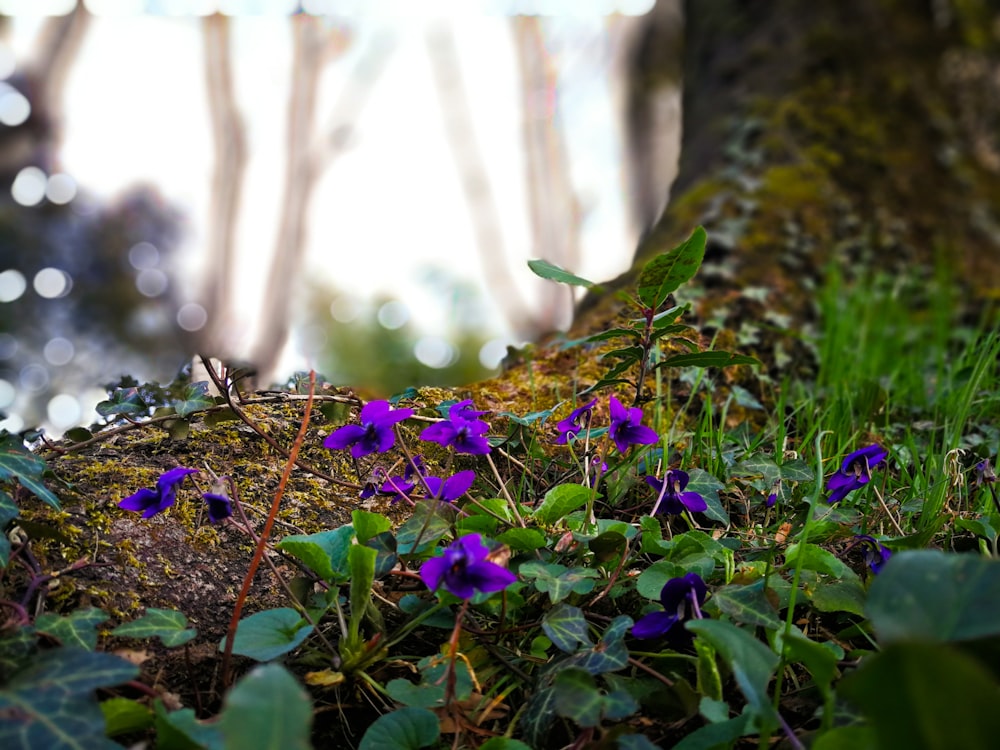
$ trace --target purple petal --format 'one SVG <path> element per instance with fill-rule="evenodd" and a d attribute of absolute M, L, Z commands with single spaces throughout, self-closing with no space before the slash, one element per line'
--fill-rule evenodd
<path fill-rule="evenodd" d="M 376 448 L 377 452 L 383 453 L 392 448 L 395 442 L 395 433 L 391 426 L 380 425 L 376 427 Z"/>
<path fill-rule="evenodd" d="M 706 501 L 698 492 L 682 492 L 679 497 L 680 502 L 691 512 L 705 512 L 708 506 Z"/>
<path fill-rule="evenodd" d="M 424 562 L 420 569 L 419 575 L 427 587 L 432 591 L 436 591 L 440 585 L 443 578 L 450 566 L 449 561 L 444 557 L 433 557 Z"/>
<path fill-rule="evenodd" d="M 633 636 L 640 639 L 650 639 L 664 636 L 673 626 L 679 619 L 676 614 L 669 614 L 664 611 L 656 611 L 648 614 L 639 619 L 633 626 L 631 630 Z"/>
<path fill-rule="evenodd" d="M 389 413 L 390 407 L 389 403 L 384 400 L 369 401 L 361 410 L 359 417 L 360 424 L 366 424 L 374 422 L 379 422 Z"/>
<path fill-rule="evenodd" d="M 425 441 L 436 442 L 446 448 L 454 438 L 457 431 L 453 424 L 449 421 L 442 421 L 429 426 L 422 431 L 419 438 Z"/>
<path fill-rule="evenodd" d="M 153 514 L 158 511 L 158 505 L 160 497 L 159 493 L 149 488 L 142 488 L 135 493 L 121 500 L 118 505 L 122 509 L 136 512 L 141 511 L 145 511 L 152 507 L 157 508 Z M 145 515 L 142 517 L 150 517 Z"/>
<path fill-rule="evenodd" d="M 208 515 L 211 523 L 217 523 L 232 515 L 231 499 L 228 496 L 214 493 L 206 493 L 202 496 L 208 506 Z"/>
<path fill-rule="evenodd" d="M 157 487 L 161 490 L 165 488 L 175 486 L 181 483 L 185 477 L 191 474 L 198 473 L 197 469 L 182 467 L 177 467 L 161 474 L 157 481 Z"/>
<path fill-rule="evenodd" d="M 475 480 L 476 475 L 474 471 L 470 470 L 466 470 L 457 473 L 445 481 L 441 498 L 449 502 L 455 500 L 466 492 L 471 487 Z"/>
<path fill-rule="evenodd" d="M 449 546 L 456 550 L 460 549 L 464 553 L 469 564 L 485 560 L 490 551 L 478 533 L 470 533 L 458 539 Z"/>
<path fill-rule="evenodd" d="M 352 445 L 363 438 L 366 432 L 365 429 L 358 425 L 351 424 L 342 426 L 330 434 L 323 442 L 323 447 L 333 450 L 338 450 L 346 448 Z"/>
<path fill-rule="evenodd" d="M 516 581 L 517 577 L 510 571 L 498 564 L 487 561 L 481 561 L 468 566 L 465 572 L 465 581 L 473 588 L 483 593 L 490 593 L 502 590 Z"/>
<path fill-rule="evenodd" d="M 625 422 L 628 418 L 628 414 L 624 406 L 618 401 L 616 397 L 612 395 L 609 400 L 609 409 L 612 422 Z"/>

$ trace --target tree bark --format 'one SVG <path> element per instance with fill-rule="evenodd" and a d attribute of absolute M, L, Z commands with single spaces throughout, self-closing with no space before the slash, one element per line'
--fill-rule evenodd
<path fill-rule="evenodd" d="M 700 0 L 686 3 L 683 68 L 683 135 L 679 172 L 666 213 L 636 251 L 634 268 L 611 286 L 628 286 L 645 260 L 673 246 L 701 223 L 710 233 L 703 281 L 725 293 L 760 285 L 773 291 L 769 304 L 793 313 L 809 314 L 814 286 L 827 262 L 894 273 L 937 267 L 952 272 L 972 301 L 997 295 L 995 266 L 1000 257 L 1000 99 L 1000 61 L 996 3 L 946 5 L 918 0 L 854 0 L 820 4 L 807 0 Z"/>

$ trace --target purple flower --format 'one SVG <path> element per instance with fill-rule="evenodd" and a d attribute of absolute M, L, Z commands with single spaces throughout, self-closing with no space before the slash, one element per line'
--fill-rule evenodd
<path fill-rule="evenodd" d="M 446 502 L 453 502 L 464 494 L 472 485 L 475 479 L 475 472 L 471 470 L 464 470 L 444 480 L 433 476 L 426 476 L 424 480 L 432 498 Z"/>
<path fill-rule="evenodd" d="M 680 514 L 687 510 L 693 512 L 703 512 L 707 510 L 707 503 L 699 493 L 692 491 L 683 491 L 689 482 L 689 474 L 681 470 L 667 470 L 662 481 L 653 476 L 646 476 L 645 480 L 658 494 L 657 500 L 650 515 L 654 515 L 661 510 L 668 514 Z"/>
<path fill-rule="evenodd" d="M 451 447 L 458 453 L 481 455 L 490 453 L 490 445 L 484 436 L 489 430 L 489 424 L 476 418 L 487 412 L 472 410 L 472 400 L 465 400 L 454 404 L 450 407 L 448 419 L 434 424 L 424 429 L 420 435 L 420 439 L 439 443 L 444 447 Z"/>
<path fill-rule="evenodd" d="M 574 436 L 583 429 L 589 425 L 592 415 L 592 411 L 597 401 L 596 397 L 588 403 L 572 411 L 568 417 L 557 424 L 559 434 L 555 442 L 557 444 L 566 444 L 569 437 Z"/>
<path fill-rule="evenodd" d="M 631 445 L 642 444 L 654 444 L 660 439 L 653 430 L 641 424 L 642 416 L 642 409 L 635 407 L 627 409 L 612 395 L 609 400 L 611 419 L 609 433 L 619 452 L 624 454 Z"/>
<path fill-rule="evenodd" d="M 207 503 L 208 516 L 211 523 L 217 523 L 232 515 L 231 499 L 227 494 L 207 492 L 202 495 L 203 500 Z"/>
<path fill-rule="evenodd" d="M 781 479 L 776 479 L 773 484 L 771 491 L 766 500 L 766 507 L 771 508 L 776 505 L 781 488 Z"/>
<path fill-rule="evenodd" d="M 978 487 L 984 484 L 994 484 L 997 480 L 997 476 L 988 457 L 975 465 L 974 470 L 976 475 L 975 486 Z"/>
<path fill-rule="evenodd" d="M 849 493 L 869 482 L 871 477 L 870 469 L 883 461 L 888 453 L 878 445 L 874 444 L 850 453 L 844 460 L 841 467 L 827 482 L 827 488 L 830 492 L 827 502 L 832 504 L 840 501 Z"/>
<path fill-rule="evenodd" d="M 865 562 L 869 567 L 873 573 L 878 574 L 884 565 L 890 558 L 892 554 L 890 550 L 870 535 L 856 535 L 856 539 L 863 544 L 863 549 Z"/>
<path fill-rule="evenodd" d="M 409 408 L 391 410 L 388 401 L 371 401 L 363 407 L 360 413 L 360 425 L 345 425 L 337 429 L 324 440 L 323 444 L 327 449 L 336 450 L 351 447 L 351 455 L 356 459 L 375 452 L 384 452 L 393 447 L 395 441 L 394 424 L 410 417 L 414 412 Z"/>
<path fill-rule="evenodd" d="M 142 518 L 149 518 L 173 505 L 176 499 L 177 488 L 187 475 L 197 473 L 197 469 L 177 467 L 163 473 L 157 480 L 155 489 L 144 488 L 121 500 L 118 504 L 120 508 L 131 511 L 142 511 Z"/>
<path fill-rule="evenodd" d="M 488 593 L 502 590 L 517 580 L 515 575 L 504 567 L 488 560 L 490 551 L 479 535 L 474 533 L 457 539 L 445 549 L 442 556 L 429 559 L 421 567 L 420 576 L 429 589 L 435 591 L 442 586 L 450 593 L 461 599 L 469 599 L 478 592 Z"/>
<path fill-rule="evenodd" d="M 689 573 L 684 576 L 667 581 L 661 592 L 660 601 L 665 611 L 653 612 L 642 617 L 632 627 L 632 635 L 641 639 L 649 639 L 667 636 L 674 638 L 686 636 L 688 631 L 671 631 L 675 624 L 697 617 L 701 617 L 700 608 L 707 594 L 707 586 L 697 573 Z"/>

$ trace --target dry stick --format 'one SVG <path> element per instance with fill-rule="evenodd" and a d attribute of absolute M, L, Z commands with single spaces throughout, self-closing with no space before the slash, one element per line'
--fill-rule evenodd
<path fill-rule="evenodd" d="M 229 389 L 214 370 L 207 355 L 199 354 L 206 367 L 209 376 L 215 386 L 225 397 L 228 405 L 237 416 L 281 455 L 287 458 L 291 456 L 291 452 L 286 450 L 278 444 L 276 440 L 261 429 L 232 399 Z M 296 466 L 313 475 L 335 484 L 353 489 L 361 489 L 359 485 L 338 479 L 296 458 L 294 462 Z M 310 392 L 306 402 L 310 412 L 314 397 L 314 373 L 310 375 Z"/>
<path fill-rule="evenodd" d="M 514 515 L 518 523 L 522 528 L 526 528 L 526 525 L 520 514 L 516 503 L 510 494 L 491 456 L 487 453 L 485 456 L 489 464 L 498 483 L 501 492 L 504 496 Z"/>
<path fill-rule="evenodd" d="M 288 454 L 288 458 L 271 506 L 270 512 L 258 540 L 250 567 L 244 579 L 243 586 L 237 599 L 227 632 L 226 641 L 222 664 L 222 682 L 224 687 L 229 687 L 231 683 L 230 665 L 233 645 L 240 616 L 256 572 L 264 553 L 268 537 L 272 529 L 286 486 L 296 462 L 297 455 L 306 435 L 311 415 L 315 385 L 315 371 L 310 371 L 310 388 L 300 429 Z"/>

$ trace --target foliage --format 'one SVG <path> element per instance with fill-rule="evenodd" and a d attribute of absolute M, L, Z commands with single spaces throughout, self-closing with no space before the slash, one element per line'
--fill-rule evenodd
<path fill-rule="evenodd" d="M 790 747 L 988 747 L 996 736 L 1000 621 L 999 506 L 992 460 L 998 447 L 997 336 L 986 327 L 933 339 L 940 351 L 901 351 L 885 381 L 906 383 L 902 398 L 886 394 L 879 407 L 851 389 L 833 387 L 839 362 L 825 337 L 844 335 L 838 320 L 816 335 L 820 374 L 814 383 L 784 383 L 778 398 L 764 398 L 774 383 L 761 373 L 759 399 L 741 396 L 748 410 L 775 403 L 774 417 L 754 424 L 715 413 L 717 400 L 695 398 L 721 381 L 715 363 L 751 363 L 753 358 L 705 349 L 695 328 L 681 321 L 691 308 L 668 300 L 690 282 L 704 254 L 705 234 L 697 230 L 688 241 L 646 265 L 624 322 L 575 344 L 605 367 L 573 400 L 527 414 L 491 413 L 473 400 L 427 401 L 417 391 L 363 405 L 355 419 L 341 413 L 325 435 L 309 429 L 311 411 L 360 403 L 316 394 L 315 378 L 294 388 L 307 401 L 292 450 L 276 442 L 286 467 L 265 521 L 247 514 L 239 492 L 243 478 L 217 477 L 211 470 L 165 464 L 155 488 L 137 486 L 117 503 L 143 533 L 169 529 L 184 509 L 224 501 L 223 513 L 209 513 L 209 521 L 246 535 L 257 553 L 221 644 L 220 685 L 194 708 L 177 705 L 165 687 L 111 653 L 136 642 L 189 655 L 207 636 L 181 612 L 153 607 L 130 619 L 46 595 L 55 576 L 33 564 L 29 524 L 18 515 L 25 503 L 59 504 L 43 458 L 8 435 L 0 461 L 0 511 L 9 536 L 0 601 L 10 623 L 0 634 L 0 734 L 6 747 L 116 747 L 144 740 L 165 748 L 296 748 L 350 740 L 363 748 L 723 747 L 764 746 L 781 736 Z M 354 509 L 349 523 L 308 533 L 275 524 L 292 471 L 346 483 L 296 459 L 307 440 L 348 459 L 355 490 L 372 510 Z M 226 380 L 213 400 L 200 385 L 170 391 L 134 384 L 115 391 L 103 406 L 106 435 L 225 414 L 264 434 Z M 282 606 L 241 613 L 262 558 L 287 592 Z M 534 263 L 535 272 L 561 283 L 590 284 L 546 263 Z M 887 301 L 865 296 L 848 308 L 862 318 Z M 84 558 L 57 575 L 78 576 L 91 562 Z"/>

